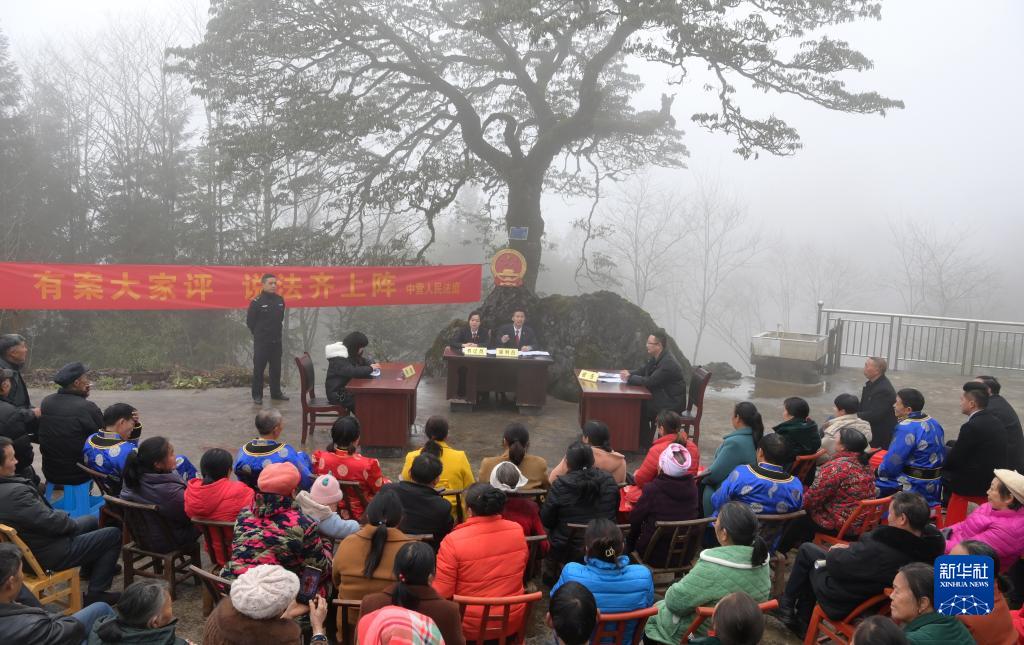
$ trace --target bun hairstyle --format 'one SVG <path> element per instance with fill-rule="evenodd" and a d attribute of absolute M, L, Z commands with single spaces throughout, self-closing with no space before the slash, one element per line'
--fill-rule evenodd
<path fill-rule="evenodd" d="M 491 516 L 500 514 L 504 509 L 507 499 L 506 494 L 487 483 L 478 482 L 470 486 L 466 492 L 466 503 L 475 516 Z"/>
<path fill-rule="evenodd" d="M 430 577 L 434 574 L 436 565 L 436 558 L 433 548 L 423 541 L 413 541 L 402 546 L 396 555 L 393 568 L 393 573 L 397 581 L 391 595 L 392 604 L 414 611 L 418 611 L 419 599 L 411 590 L 410 586 L 426 586 L 430 584 Z"/>
<path fill-rule="evenodd" d="M 610 432 L 608 427 L 604 422 L 597 420 L 588 420 L 584 425 L 582 429 L 582 433 L 587 439 L 591 446 L 600 448 L 611 453 Z"/>
<path fill-rule="evenodd" d="M 734 415 L 740 419 L 744 425 L 752 430 L 753 434 L 753 438 L 755 446 L 759 444 L 764 433 L 764 426 L 762 418 L 755 405 L 747 400 L 736 404 L 734 408 Z"/>
<path fill-rule="evenodd" d="M 601 474 L 594 466 L 594 458 L 591 446 L 578 441 L 570 445 L 566 453 L 565 459 L 569 472 L 581 472 L 577 482 L 577 487 L 580 504 L 590 504 L 600 496 L 600 481 Z"/>
<path fill-rule="evenodd" d="M 422 448 L 421 453 L 430 454 L 440 459 L 443 453 L 443 447 L 438 443 L 447 440 L 449 432 L 449 424 L 446 418 L 439 415 L 435 415 L 428 418 L 424 426 L 424 433 L 428 440 Z"/>
<path fill-rule="evenodd" d="M 862 465 L 867 465 L 870 460 L 870 456 L 866 451 L 869 445 L 867 440 L 863 433 L 852 427 L 847 426 L 840 429 L 839 442 L 845 450 L 856 453 L 858 462 Z"/>
<path fill-rule="evenodd" d="M 357 418 L 352 414 L 338 418 L 333 424 L 331 430 L 332 443 L 328 447 L 328 451 L 333 451 L 337 449 L 345 450 L 351 455 L 355 453 L 357 449 L 355 443 L 360 438 L 361 430 L 360 423 Z"/>
<path fill-rule="evenodd" d="M 751 565 L 755 567 L 764 565 L 768 557 L 768 549 L 766 544 L 759 534 L 759 522 L 757 517 L 747 504 L 737 501 L 730 501 L 720 508 L 718 518 L 718 527 L 726 532 L 734 545 L 752 546 Z"/>
<path fill-rule="evenodd" d="M 165 437 L 155 436 L 142 441 L 137 450 L 130 452 L 126 459 L 122 477 L 125 483 L 132 488 L 137 488 L 140 484 L 142 475 L 146 473 L 153 473 L 158 472 L 156 468 L 157 463 L 166 459 L 171 449 L 171 444 Z"/>
<path fill-rule="evenodd" d="M 624 544 L 622 532 L 616 524 L 607 518 L 597 518 L 589 522 L 585 530 L 584 541 L 587 557 L 611 563 L 618 564 L 618 559 L 622 552 Z"/>
<path fill-rule="evenodd" d="M 506 427 L 503 437 L 504 443 L 508 446 L 509 456 L 509 460 L 518 467 L 522 462 L 525 457 L 529 443 L 529 430 L 522 424 L 517 422 L 513 422 Z"/>
<path fill-rule="evenodd" d="M 387 529 L 397 527 L 401 522 L 404 511 L 400 498 L 395 491 L 389 488 L 383 488 L 368 504 L 363 517 L 365 524 L 376 527 L 372 536 L 370 550 L 366 557 L 363 573 L 364 577 L 371 578 L 373 573 L 379 566 L 387 540 Z"/>

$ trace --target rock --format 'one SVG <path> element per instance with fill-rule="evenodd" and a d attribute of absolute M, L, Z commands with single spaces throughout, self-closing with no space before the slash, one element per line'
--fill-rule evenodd
<path fill-rule="evenodd" d="M 713 362 L 703 365 L 704 368 L 711 372 L 711 381 L 734 380 L 742 379 L 742 374 L 736 370 L 727 362 Z"/>

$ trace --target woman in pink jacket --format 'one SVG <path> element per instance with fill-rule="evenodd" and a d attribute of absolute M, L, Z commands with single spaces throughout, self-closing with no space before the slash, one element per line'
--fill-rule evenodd
<path fill-rule="evenodd" d="M 987 492 L 988 502 L 980 506 L 963 521 L 950 526 L 951 532 L 946 542 L 946 551 L 947 555 L 959 543 L 968 540 L 977 540 L 989 545 L 998 553 L 1000 561 L 999 571 L 1006 572 L 1024 553 L 1024 476 L 1012 470 L 996 469 L 994 478 Z"/>

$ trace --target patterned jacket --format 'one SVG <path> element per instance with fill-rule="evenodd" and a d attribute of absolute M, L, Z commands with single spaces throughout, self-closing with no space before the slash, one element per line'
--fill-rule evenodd
<path fill-rule="evenodd" d="M 309 456 L 287 444 L 267 439 L 257 439 L 244 444 L 236 456 L 234 470 L 237 478 L 258 492 L 258 477 L 263 468 L 273 463 L 280 463 L 285 462 L 292 463 L 299 471 L 301 478 L 300 488 L 308 491 L 313 481 L 312 466 Z"/>
<path fill-rule="evenodd" d="M 712 497 L 712 504 L 710 516 L 717 516 L 718 510 L 728 501 L 740 501 L 749 505 L 755 514 L 785 514 L 801 509 L 803 494 L 803 485 L 799 480 L 785 472 L 781 466 L 762 462 L 755 466 L 745 465 L 737 466 Z"/>
<path fill-rule="evenodd" d="M 103 473 L 116 482 L 112 482 L 116 488 L 120 489 L 120 482 L 127 456 L 138 449 L 138 440 L 126 440 L 114 433 L 100 431 L 90 436 L 86 441 L 83 448 L 83 463 L 91 469 Z M 198 476 L 197 470 L 187 457 L 183 455 L 176 455 L 176 470 L 185 482 Z"/>
<path fill-rule="evenodd" d="M 908 417 L 902 420 L 896 425 L 892 441 L 884 458 L 877 470 L 876 485 L 881 496 L 888 496 L 900 490 L 912 491 L 922 495 L 932 506 L 940 503 L 941 488 L 941 477 L 929 478 L 914 477 L 904 471 L 908 467 L 922 469 L 937 469 L 942 467 L 946 454 L 943 429 L 937 421 L 923 412 L 912 412 Z"/>
<path fill-rule="evenodd" d="M 857 453 L 846 451 L 836 453 L 835 457 L 819 467 L 814 482 L 805 492 L 803 498 L 803 507 L 815 523 L 823 528 L 834 530 L 838 530 L 854 510 L 859 501 L 875 498 L 875 483 L 869 466 L 858 461 Z M 859 534 L 862 522 L 858 521 L 851 527 L 853 536 Z"/>
<path fill-rule="evenodd" d="M 331 474 L 340 481 L 352 481 L 358 483 L 368 504 L 387 481 L 383 477 L 379 461 L 373 458 L 366 457 L 358 453 L 351 454 L 346 450 L 336 450 L 332 452 L 326 451 L 318 451 L 313 454 L 313 467 L 316 475 Z M 360 500 L 346 492 L 346 498 L 339 508 L 342 515 L 347 519 L 360 520 L 364 511 Z"/>

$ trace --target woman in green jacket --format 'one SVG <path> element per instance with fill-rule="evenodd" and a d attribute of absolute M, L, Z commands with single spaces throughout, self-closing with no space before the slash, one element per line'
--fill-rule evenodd
<path fill-rule="evenodd" d="M 976 642 L 963 624 L 954 617 L 937 613 L 933 605 L 934 599 L 934 571 L 932 566 L 918 562 L 903 566 L 894 578 L 891 596 L 891 615 L 896 622 L 902 624 L 908 641 L 912 645 L 972 645 Z"/>
<path fill-rule="evenodd" d="M 700 475 L 700 482 L 703 487 L 703 512 L 705 517 L 710 516 L 712 508 L 711 498 L 720 485 L 737 466 L 756 463 L 756 448 L 764 433 L 763 421 L 756 407 L 751 402 L 740 402 L 735 406 L 732 420 L 733 432 L 726 435 L 716 451 L 713 461 L 706 471 Z"/>
<path fill-rule="evenodd" d="M 715 535 L 721 546 L 702 550 L 692 570 L 668 589 L 663 600 L 656 603 L 659 612 L 646 623 L 644 640 L 648 643 L 675 645 L 679 644 L 696 615 L 696 607 L 713 606 L 722 598 L 736 591 L 744 591 L 759 603 L 768 600 L 770 592 L 770 577 L 767 546 L 758 534 L 758 519 L 746 503 L 732 501 L 722 506 L 714 525 Z M 695 633 L 700 636 L 707 634 L 708 627 L 705 622 Z"/>

